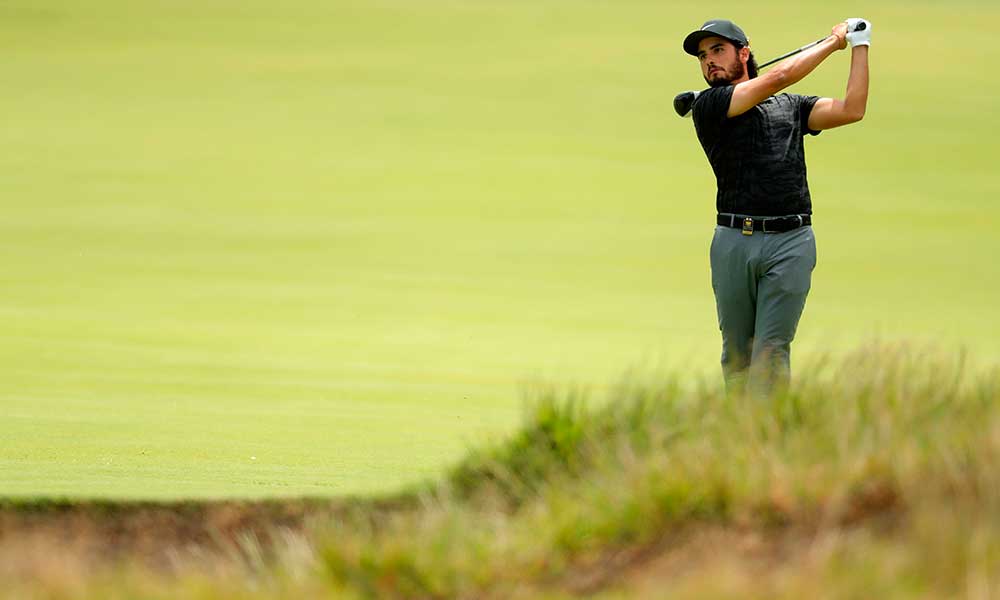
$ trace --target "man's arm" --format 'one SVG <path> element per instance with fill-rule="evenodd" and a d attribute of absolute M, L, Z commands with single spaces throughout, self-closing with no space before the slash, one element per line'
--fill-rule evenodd
<path fill-rule="evenodd" d="M 841 23 L 834 27 L 830 37 L 813 47 L 781 62 L 766 73 L 748 81 L 742 82 L 735 86 L 727 115 L 731 118 L 744 113 L 762 101 L 799 81 L 814 70 L 819 64 L 837 50 L 846 48 L 847 23 Z"/>
<path fill-rule="evenodd" d="M 867 24 L 868 39 L 853 45 L 851 66 L 845 98 L 841 100 L 829 98 L 822 98 L 816 101 L 809 116 L 808 123 L 809 129 L 816 131 L 825 130 L 860 121 L 864 116 L 867 102 L 869 86 L 869 77 L 868 54 L 870 38 L 870 24 Z"/>

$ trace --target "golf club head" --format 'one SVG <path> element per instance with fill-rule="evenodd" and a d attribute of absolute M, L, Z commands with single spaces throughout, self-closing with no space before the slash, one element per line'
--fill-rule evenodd
<path fill-rule="evenodd" d="M 688 91 L 679 94 L 674 98 L 673 105 L 676 112 L 680 117 L 686 117 L 690 116 L 692 107 L 694 102 L 700 93 L 695 91 Z"/>

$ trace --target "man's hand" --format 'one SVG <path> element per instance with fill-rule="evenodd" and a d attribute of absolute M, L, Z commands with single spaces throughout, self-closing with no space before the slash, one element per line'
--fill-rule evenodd
<path fill-rule="evenodd" d="M 831 35 L 836 37 L 838 40 L 838 44 L 837 49 L 841 50 L 847 48 L 847 36 L 849 32 L 847 23 L 843 22 L 838 24 L 832 28 Z"/>
<path fill-rule="evenodd" d="M 870 46 L 871 36 L 871 31 L 872 27 L 870 22 L 864 19 L 858 18 L 851 18 L 846 20 L 847 30 L 846 38 L 852 48 L 862 45 L 866 46 Z"/>

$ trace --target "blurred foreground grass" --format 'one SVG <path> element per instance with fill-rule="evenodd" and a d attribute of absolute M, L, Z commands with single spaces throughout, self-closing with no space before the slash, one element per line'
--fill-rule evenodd
<path fill-rule="evenodd" d="M 228 557 L 181 556 L 179 579 L 163 579 L 134 569 L 68 580 L 60 572 L 33 574 L 42 588 L 71 596 L 100 596 L 113 589 L 120 597 L 296 597 L 326 593 L 348 597 L 396 598 L 569 597 L 585 592 L 604 597 L 670 597 L 833 598 L 991 597 L 1000 591 L 1000 425 L 1000 368 L 969 374 L 963 358 L 882 345 L 861 349 L 843 360 L 821 361 L 786 394 L 763 402 L 719 396 L 712 387 L 681 386 L 680 381 L 636 376 L 623 381 L 599 407 L 566 390 L 540 390 L 523 426 L 507 440 L 472 452 L 440 482 L 416 489 L 397 511 L 373 512 L 361 506 L 332 522 L 321 522 L 305 537 L 291 536 L 267 553 L 250 540 Z"/>

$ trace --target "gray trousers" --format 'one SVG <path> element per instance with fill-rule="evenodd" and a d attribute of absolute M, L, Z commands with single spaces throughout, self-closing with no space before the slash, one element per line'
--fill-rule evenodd
<path fill-rule="evenodd" d="M 713 287 L 723 345 L 721 362 L 728 392 L 740 394 L 747 390 L 754 395 L 768 395 L 787 385 L 790 379 L 790 349 L 811 283 L 811 274 L 816 264 L 816 246 L 812 227 L 806 226 L 782 233 L 755 232 L 748 236 L 739 229 L 717 226 L 711 245 L 710 256 Z"/>

